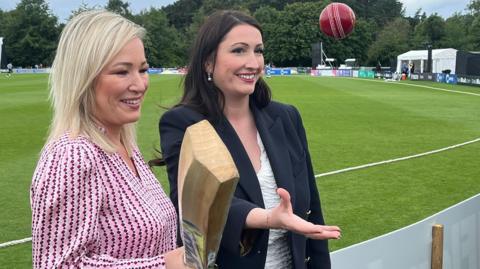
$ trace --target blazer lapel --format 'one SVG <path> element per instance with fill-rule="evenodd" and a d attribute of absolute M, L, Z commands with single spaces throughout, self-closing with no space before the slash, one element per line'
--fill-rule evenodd
<path fill-rule="evenodd" d="M 256 175 L 255 170 L 241 141 L 234 129 L 225 117 L 220 124 L 216 125 L 215 129 L 223 141 L 230 152 L 239 172 L 240 176 L 238 184 L 249 197 L 252 202 L 264 208 L 264 203 L 259 183 Z"/>
<path fill-rule="evenodd" d="M 285 189 L 290 193 L 292 205 L 294 204 L 295 198 L 295 193 L 292 169 L 287 145 L 289 144 L 286 138 L 283 124 L 281 118 L 277 116 L 271 117 L 264 109 L 260 110 L 252 106 L 252 108 L 256 122 L 257 128 L 264 145 L 276 180 L 277 186 Z"/>

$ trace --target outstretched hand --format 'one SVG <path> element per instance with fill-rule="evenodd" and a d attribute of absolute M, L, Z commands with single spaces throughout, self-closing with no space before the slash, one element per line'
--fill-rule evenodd
<path fill-rule="evenodd" d="M 341 232 L 340 228 L 336 226 L 318 225 L 309 222 L 294 214 L 293 213 L 289 192 L 282 188 L 278 188 L 277 192 L 281 200 L 278 206 L 272 209 L 268 213 L 267 220 L 269 228 L 278 229 L 285 229 L 300 234 L 302 234 L 311 239 L 339 239 L 341 236 Z"/>

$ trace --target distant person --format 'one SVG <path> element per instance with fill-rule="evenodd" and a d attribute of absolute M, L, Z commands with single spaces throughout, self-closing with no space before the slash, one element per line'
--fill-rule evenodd
<path fill-rule="evenodd" d="M 405 63 L 403 63 L 401 73 L 404 74 L 406 75 L 404 76 L 408 75 L 408 65 Z"/>
<path fill-rule="evenodd" d="M 410 75 L 414 73 L 415 69 L 415 67 L 414 63 L 411 63 L 410 66 Z"/>
<path fill-rule="evenodd" d="M 6 77 L 11 77 L 13 73 L 13 67 L 12 63 L 8 63 L 7 66 L 7 72 Z"/>
<path fill-rule="evenodd" d="M 178 210 L 177 176 L 180 148 L 185 131 L 188 126 L 205 119 L 210 121 L 229 150 L 239 172 L 240 178 L 230 208 L 216 262 L 220 269 L 294 268 L 299 269 L 310 268 L 327 269 L 331 267 L 327 239 L 340 239 L 340 229 L 336 226 L 325 226 L 317 187 L 310 158 L 305 131 L 299 111 L 293 106 L 272 101 L 270 88 L 262 78 L 264 69 L 264 46 L 261 27 L 254 18 L 238 11 L 217 11 L 209 17 L 201 27 L 194 42 L 189 63 L 189 71 L 184 80 L 183 96 L 177 105 L 162 115 L 159 125 L 162 151 L 167 168 L 170 185 L 170 196 Z"/>
<path fill-rule="evenodd" d="M 271 68 L 272 70 L 271 64 L 267 64 L 266 63 L 264 72 L 266 77 L 266 78 L 270 78 L 271 76 Z"/>
<path fill-rule="evenodd" d="M 407 64 L 405 63 L 403 63 L 401 71 L 401 75 L 402 73 L 401 78 L 402 80 L 406 80 L 408 78 L 409 74 L 409 68 Z"/>
<path fill-rule="evenodd" d="M 375 78 L 377 78 L 381 79 L 383 76 L 382 71 L 381 73 L 382 69 L 381 65 L 379 61 L 377 61 L 377 64 L 375 68 Z"/>
<path fill-rule="evenodd" d="M 32 181 L 31 190 L 33 268 L 185 268 L 183 261 L 184 248 L 176 248 L 176 213 L 173 205 L 142 157 L 135 141 L 135 123 L 139 119 L 141 105 L 148 87 L 148 68 L 142 40 L 145 34 L 144 29 L 119 15 L 104 11 L 87 11 L 76 16 L 67 23 L 61 35 L 50 75 L 50 87 L 53 110 L 53 118 L 47 141 L 42 150 Z"/>

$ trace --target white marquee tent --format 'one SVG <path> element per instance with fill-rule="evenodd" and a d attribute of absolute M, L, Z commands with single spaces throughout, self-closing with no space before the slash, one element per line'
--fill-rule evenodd
<path fill-rule="evenodd" d="M 444 70 L 451 69 L 451 74 L 455 74 L 457 50 L 450 48 L 444 49 L 432 49 L 432 73 L 440 73 Z M 407 64 L 407 66 L 412 63 L 415 65 L 415 73 L 422 73 L 427 69 L 428 51 L 426 50 L 412 50 L 397 56 L 397 67 L 396 71 L 399 73 L 401 72 L 401 68 L 403 64 Z"/>

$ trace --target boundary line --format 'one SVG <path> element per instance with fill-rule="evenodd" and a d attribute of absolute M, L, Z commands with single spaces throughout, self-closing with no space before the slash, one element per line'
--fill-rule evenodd
<path fill-rule="evenodd" d="M 372 163 L 362 165 L 353 167 L 350 167 L 338 170 L 328 172 L 315 175 L 315 178 L 323 177 L 327 176 L 341 173 L 351 171 L 357 170 L 374 166 L 391 163 L 406 160 L 433 154 L 441 152 L 460 147 L 480 141 L 480 137 L 463 143 L 462 143 L 443 148 L 422 153 L 403 157 L 388 160 Z"/>
<path fill-rule="evenodd" d="M 409 83 L 405 83 L 392 81 L 388 81 L 371 79 L 355 78 L 351 78 L 354 79 L 369 81 L 380 82 L 391 84 L 405 85 L 430 89 L 442 91 L 469 95 L 480 96 L 480 94 L 469 92 L 458 91 L 445 89 L 443 88 L 431 87 L 433 86 L 420 85 Z"/>
<path fill-rule="evenodd" d="M 9 241 L 4 243 L 0 243 L 0 249 L 3 248 L 15 245 L 24 243 L 29 242 L 32 240 L 32 237 L 27 237 L 29 238 L 26 238 L 18 240 Z"/>

